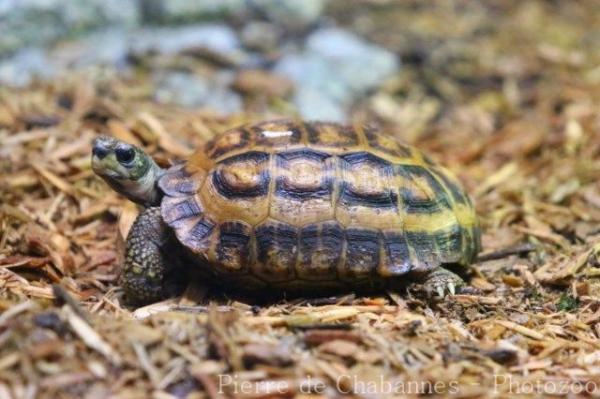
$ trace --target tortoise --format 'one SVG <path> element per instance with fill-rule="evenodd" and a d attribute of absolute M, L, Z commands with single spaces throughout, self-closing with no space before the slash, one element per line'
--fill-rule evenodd
<path fill-rule="evenodd" d="M 171 295 L 177 285 L 169 281 L 185 280 L 189 270 L 201 271 L 201 276 L 225 288 L 247 292 L 310 293 L 387 287 L 399 282 L 413 282 L 430 296 L 453 294 L 463 283 L 462 278 L 447 268 L 462 271 L 473 261 L 480 248 L 480 229 L 472 204 L 455 177 L 415 148 L 403 144 L 375 128 L 293 120 L 276 120 L 246 125 L 226 131 L 203 145 L 186 160 L 163 170 L 140 148 L 110 137 L 100 136 L 93 142 L 92 167 L 113 189 L 145 208 L 136 219 L 128 235 L 121 281 L 127 302 L 143 304 Z"/>

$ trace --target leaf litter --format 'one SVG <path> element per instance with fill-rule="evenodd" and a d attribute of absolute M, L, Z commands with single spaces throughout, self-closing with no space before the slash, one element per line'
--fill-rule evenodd
<path fill-rule="evenodd" d="M 289 92 L 288 82 L 273 81 L 268 73 L 246 72 L 235 81 L 244 93 L 268 88 L 269 96 L 284 96 L 273 103 L 252 95 L 246 99 L 253 113 L 224 116 L 209 110 L 158 105 L 131 88 L 144 85 L 143 77 L 93 81 L 81 75 L 20 90 L 0 89 L 0 398 L 72 397 L 99 398 L 109 397 L 202 398 L 333 397 L 350 394 L 356 397 L 416 396 L 434 386 L 437 396 L 476 397 L 565 393 L 598 396 L 600 380 L 600 110 L 600 44 L 587 30 L 600 24 L 597 6 L 591 3 L 499 2 L 416 5 L 366 1 L 346 10 L 342 1 L 331 3 L 343 20 L 368 38 L 397 51 L 404 60 L 403 71 L 355 110 L 355 119 L 374 122 L 402 139 L 415 143 L 458 175 L 475 202 L 483 226 L 483 250 L 467 291 L 437 302 L 427 302 L 408 293 L 383 293 L 375 297 L 347 296 L 285 300 L 263 306 L 207 295 L 205 289 L 190 287 L 184 296 L 137 309 L 126 308 L 122 302 L 117 276 L 125 237 L 138 211 L 103 184 L 89 168 L 90 141 L 98 134 L 107 134 L 144 146 L 162 164 L 173 162 L 216 133 L 241 123 L 277 115 Z M 364 12 L 371 16 L 371 23 L 360 23 Z M 398 29 L 385 28 L 392 17 Z"/>

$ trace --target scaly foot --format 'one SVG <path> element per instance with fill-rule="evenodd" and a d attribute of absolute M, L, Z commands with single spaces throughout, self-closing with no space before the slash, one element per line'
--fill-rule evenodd
<path fill-rule="evenodd" d="M 461 277 L 450 271 L 441 267 L 438 267 L 425 276 L 422 282 L 425 293 L 430 297 L 436 295 L 441 298 L 445 297 L 446 293 L 454 295 L 465 283 Z"/>

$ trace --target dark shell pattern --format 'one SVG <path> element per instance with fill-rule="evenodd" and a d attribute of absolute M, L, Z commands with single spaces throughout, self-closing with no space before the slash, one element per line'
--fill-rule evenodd
<path fill-rule="evenodd" d="M 282 120 L 243 126 L 221 134 L 201 148 L 184 163 L 171 168 L 158 183 L 165 194 L 162 204 L 162 214 L 166 223 L 172 227 L 179 241 L 213 273 L 242 285 L 304 288 L 317 284 L 326 286 L 380 280 L 426 271 L 443 264 L 469 265 L 480 249 L 480 230 L 472 204 L 455 178 L 445 169 L 434 164 L 417 150 L 371 128 L 346 126 L 328 123 Z"/>

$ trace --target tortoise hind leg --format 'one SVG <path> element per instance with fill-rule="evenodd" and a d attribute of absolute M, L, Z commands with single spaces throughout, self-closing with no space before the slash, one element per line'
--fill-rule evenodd
<path fill-rule="evenodd" d="M 124 290 L 126 302 L 135 305 L 145 304 L 159 300 L 181 289 L 182 277 L 180 273 L 175 273 L 179 268 L 177 262 L 177 252 L 178 247 L 171 231 L 163 221 L 159 207 L 152 207 L 144 210 L 136 219 L 127 238 L 125 260 L 121 277 L 121 285 Z"/>
<path fill-rule="evenodd" d="M 443 298 L 448 293 L 454 295 L 457 289 L 465 284 L 464 280 L 456 274 L 442 267 L 437 267 L 423 277 L 422 281 L 423 289 L 428 296 L 437 295 Z"/>

